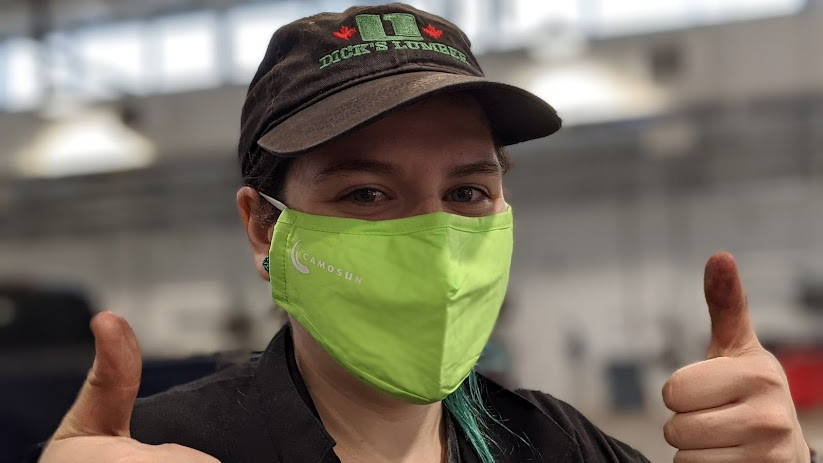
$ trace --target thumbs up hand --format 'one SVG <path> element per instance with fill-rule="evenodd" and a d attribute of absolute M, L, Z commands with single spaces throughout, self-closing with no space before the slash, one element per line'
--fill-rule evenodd
<path fill-rule="evenodd" d="M 663 426 L 666 442 L 678 449 L 674 463 L 757 462 L 810 463 L 810 451 L 804 440 L 789 391 L 787 379 L 778 361 L 760 345 L 750 321 L 747 302 L 733 257 L 729 253 L 721 252 L 712 256 L 705 266 L 704 289 L 711 320 L 712 336 L 706 360 L 682 368 L 673 374 L 663 388 L 664 404 L 676 414 Z"/>
<path fill-rule="evenodd" d="M 158 446 L 146 445 L 130 438 L 130 420 L 140 383 L 142 364 L 141 353 L 134 333 L 124 319 L 111 313 L 101 313 L 92 320 L 91 327 L 95 337 L 96 354 L 94 363 L 75 401 L 42 453 L 39 463 L 110 463 L 127 461 L 133 463 L 220 463 L 215 458 L 190 448 L 169 444 Z"/>

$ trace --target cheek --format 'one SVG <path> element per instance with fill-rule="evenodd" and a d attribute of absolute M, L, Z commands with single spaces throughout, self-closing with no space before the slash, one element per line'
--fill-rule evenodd
<path fill-rule="evenodd" d="M 502 182 L 498 185 L 497 197 L 495 199 L 495 212 L 505 212 L 509 206 L 509 204 L 506 198 L 508 192 L 507 190 Z"/>
<path fill-rule="evenodd" d="M 495 201 L 494 212 L 497 213 L 501 213 L 506 211 L 508 207 L 507 203 L 503 197 L 501 197 Z"/>

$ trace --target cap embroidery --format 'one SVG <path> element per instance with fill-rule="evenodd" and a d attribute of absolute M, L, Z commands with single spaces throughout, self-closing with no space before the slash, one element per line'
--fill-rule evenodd
<path fill-rule="evenodd" d="M 343 39 L 348 40 L 357 32 L 357 28 L 350 28 L 345 25 L 341 27 L 339 31 L 334 31 L 332 34 L 336 37 Z"/>
<path fill-rule="evenodd" d="M 388 13 L 381 16 L 376 14 L 362 14 L 355 16 L 355 18 L 363 40 L 368 42 L 375 41 L 402 40 L 423 40 L 414 15 L 407 13 Z M 395 35 L 388 35 L 385 29 L 384 22 L 390 23 Z"/>
<path fill-rule="evenodd" d="M 436 28 L 431 24 L 428 24 L 424 29 L 423 27 L 422 32 L 426 33 L 426 34 L 435 39 L 437 39 L 441 37 L 443 33 L 443 31 Z"/>
<path fill-rule="evenodd" d="M 388 13 L 383 15 L 371 14 L 355 15 L 356 29 L 345 25 L 331 33 L 336 37 L 347 40 L 359 33 L 362 43 L 354 44 L 332 51 L 318 60 L 322 69 L 339 62 L 377 52 L 404 50 L 415 50 L 435 52 L 443 54 L 463 63 L 473 66 L 468 60 L 467 54 L 454 47 L 442 43 L 427 41 L 422 33 L 435 40 L 443 36 L 444 31 L 430 23 L 424 28 L 419 28 L 416 17 L 408 13 Z M 386 30 L 389 25 L 391 30 Z"/>

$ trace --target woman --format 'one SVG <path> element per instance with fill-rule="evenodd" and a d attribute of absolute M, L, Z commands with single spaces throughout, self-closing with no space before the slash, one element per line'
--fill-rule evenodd
<path fill-rule="evenodd" d="M 604 434 L 568 405 L 540 392 L 508 391 L 471 372 L 494 324 L 507 285 L 512 243 L 512 217 L 501 182 L 509 161 L 502 146 L 554 133 L 561 125 L 553 109 L 524 90 L 484 80 L 463 33 L 443 19 L 404 5 L 395 4 L 308 17 L 276 31 L 244 105 L 239 151 L 245 185 L 237 194 L 237 202 L 260 275 L 271 282 L 273 299 L 290 314 L 290 322 L 257 360 L 133 404 L 139 380 L 139 349 L 127 323 L 108 313 L 94 320 L 98 356 L 80 395 L 43 453 L 41 462 L 214 462 L 520 462 L 647 461 L 636 451 Z M 694 395 L 679 393 L 694 381 L 682 373 L 667 401 L 681 410 L 666 437 L 682 445 L 681 461 L 759 461 L 752 444 L 734 441 L 752 434 L 791 461 L 808 461 L 808 453 L 781 384 L 770 376 L 764 381 L 768 407 L 786 412 L 772 424 L 773 434 L 759 434 L 761 421 L 741 428 L 736 414 L 734 428 L 709 435 L 696 435 L 699 408 L 711 409 L 722 387 L 697 395 L 702 407 L 694 408 Z M 721 282 L 738 281 L 721 256 L 715 265 Z M 726 316 L 718 321 L 719 334 L 738 329 L 738 318 Z M 737 285 L 721 288 L 738 298 Z M 743 338 L 723 341 L 723 349 Z"/>

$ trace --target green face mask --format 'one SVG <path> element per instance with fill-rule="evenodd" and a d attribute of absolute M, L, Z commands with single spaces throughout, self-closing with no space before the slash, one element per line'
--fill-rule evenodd
<path fill-rule="evenodd" d="M 271 288 L 274 301 L 296 319 L 340 365 L 365 383 L 407 402 L 430 403 L 441 400 L 455 390 L 470 373 L 491 333 L 503 301 L 508 281 L 513 242 L 513 223 L 511 210 L 486 217 L 467 217 L 440 212 L 400 219 L 373 221 L 312 215 L 285 208 L 282 203 L 262 195 L 283 210 L 274 228 L 269 258 Z"/>

